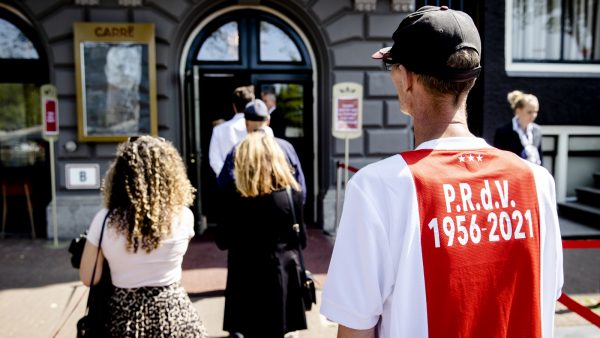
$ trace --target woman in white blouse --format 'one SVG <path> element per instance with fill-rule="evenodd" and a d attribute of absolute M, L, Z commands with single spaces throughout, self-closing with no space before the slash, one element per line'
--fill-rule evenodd
<path fill-rule="evenodd" d="M 522 92 L 523 91 L 515 90 L 507 94 L 507 99 L 514 114 L 513 119 L 508 123 L 498 128 L 496 131 L 494 139 L 494 146 L 501 149 L 510 151 L 531 162 L 537 164 L 542 164 L 542 135 L 540 126 L 534 122 L 538 115 L 539 111 L 539 101 L 535 95 Z"/>
<path fill-rule="evenodd" d="M 104 258 L 108 261 L 113 287 L 112 295 L 109 301 L 110 322 L 107 327 L 112 337 L 206 337 L 205 330 L 185 290 L 181 287 L 182 261 L 190 240 L 193 236 L 194 217 L 188 206 L 192 204 L 195 190 L 187 178 L 185 167 L 179 154 L 172 144 L 163 139 L 149 136 L 133 137 L 118 146 L 116 158 L 108 170 L 103 184 L 104 208 L 97 213 L 90 226 L 80 268 L 80 278 L 84 284 L 90 285 L 94 268 L 94 262 L 98 254 L 93 284 L 97 284 L 101 277 Z M 99 255 L 98 244 L 104 222 L 104 230 Z"/>

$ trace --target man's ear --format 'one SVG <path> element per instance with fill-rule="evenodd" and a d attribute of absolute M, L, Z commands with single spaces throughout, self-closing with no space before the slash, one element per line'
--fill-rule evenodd
<path fill-rule="evenodd" d="M 400 65 L 397 66 L 400 68 L 401 84 L 402 88 L 401 89 L 405 92 L 411 92 L 413 87 L 413 82 L 417 80 L 416 79 L 413 73 L 400 64 Z"/>

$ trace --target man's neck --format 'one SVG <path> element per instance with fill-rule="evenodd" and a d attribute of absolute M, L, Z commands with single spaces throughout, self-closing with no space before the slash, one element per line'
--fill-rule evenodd
<path fill-rule="evenodd" d="M 417 146 L 424 142 L 435 139 L 451 137 L 475 137 L 469 130 L 466 115 L 466 108 L 464 104 L 458 109 L 451 107 L 432 109 L 418 109 L 412 113 L 414 126 L 415 146 Z"/>

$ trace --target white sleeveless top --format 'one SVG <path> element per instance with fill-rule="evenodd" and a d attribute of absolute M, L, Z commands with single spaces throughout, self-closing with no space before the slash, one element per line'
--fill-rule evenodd
<path fill-rule="evenodd" d="M 174 215 L 170 235 L 162 241 L 159 247 L 148 253 L 141 249 L 134 253 L 126 249 L 126 237 L 107 224 L 101 245 L 104 256 L 109 263 L 113 285 L 120 288 L 135 288 L 145 286 L 164 286 L 181 281 L 183 256 L 187 249 L 189 241 L 194 235 L 194 215 L 188 207 L 182 207 L 180 212 Z M 95 216 L 88 231 L 87 240 L 97 247 L 103 222 L 108 210 L 103 208 Z"/>

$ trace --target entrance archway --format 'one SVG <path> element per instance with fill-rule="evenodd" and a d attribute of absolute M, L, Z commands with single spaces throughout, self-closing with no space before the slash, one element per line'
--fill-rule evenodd
<path fill-rule="evenodd" d="M 208 149 L 213 126 L 220 120 L 228 120 L 233 114 L 230 95 L 237 86 L 254 84 L 256 98 L 264 91 L 276 94 L 279 112 L 273 113 L 272 126 L 276 136 L 286 139 L 293 144 L 300 158 L 306 180 L 307 190 L 307 200 L 305 210 L 305 219 L 309 224 L 316 221 L 317 170 L 316 153 L 317 136 L 315 114 L 315 59 L 308 43 L 296 26 L 277 12 L 263 7 L 238 7 L 223 10 L 204 20 L 190 39 L 189 47 L 186 53 L 184 91 L 186 110 L 183 124 L 189 127 L 184 130 L 190 165 L 189 169 L 190 179 L 200 189 L 196 212 L 206 217 L 207 224 L 215 221 L 216 199 L 216 178 L 208 162 Z"/>
<path fill-rule="evenodd" d="M 20 11 L 16 8 L 0 3 L 0 45 L 2 50 L 0 56 L 0 105 L 2 109 L 0 116 L 0 181 L 1 237 L 6 233 L 13 235 L 31 234 L 32 237 L 46 237 L 46 217 L 45 208 L 51 199 L 49 156 L 47 143 L 42 138 L 42 126 L 40 102 L 40 86 L 49 82 L 49 67 L 45 47 L 40 36 L 31 21 Z"/>

